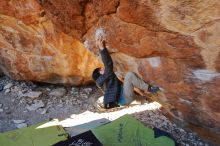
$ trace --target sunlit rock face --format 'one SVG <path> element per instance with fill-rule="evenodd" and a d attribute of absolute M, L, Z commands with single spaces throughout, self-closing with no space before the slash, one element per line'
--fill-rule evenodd
<path fill-rule="evenodd" d="M 160 86 L 165 90 L 165 96 L 159 97 L 154 99 L 164 104 L 164 108 L 171 110 L 171 114 L 174 119 L 183 120 L 182 124 L 194 130 L 207 139 L 215 143 L 219 143 L 220 133 L 220 72 L 219 68 L 220 52 L 220 1 L 215 0 L 207 1 L 175 1 L 167 0 L 163 1 L 143 0 L 120 0 L 120 3 L 114 13 L 100 17 L 96 25 L 89 29 L 84 37 L 84 41 L 88 44 L 90 49 L 95 47 L 94 42 L 94 34 L 103 27 L 106 31 L 107 44 L 113 58 L 116 71 L 123 75 L 128 71 L 133 71 L 140 75 L 144 80 Z M 93 52 L 98 52 L 93 48 Z"/>
<path fill-rule="evenodd" d="M 12 1 L 4 0 L 0 2 L 0 11 L 1 15 L 0 20 L 0 69 L 9 76 L 15 79 L 23 79 L 54 83 L 69 83 L 77 85 L 81 85 L 91 80 L 91 74 L 92 70 L 100 65 L 99 59 L 92 54 L 98 55 L 98 50 L 95 44 L 95 38 L 96 34 L 103 33 L 107 41 L 108 48 L 111 53 L 114 63 L 115 70 L 122 76 L 128 71 L 134 71 L 146 81 L 159 86 L 164 89 L 164 96 L 155 98 L 155 99 L 163 104 L 165 109 L 169 110 L 172 117 L 181 121 L 184 126 L 192 129 L 208 140 L 214 143 L 220 143 L 220 63 L 220 0 L 199 1 L 183 0 L 179 1 L 167 0 L 64 0 L 14 0 Z"/>
<path fill-rule="evenodd" d="M 30 80 L 43 82 L 68 84 L 79 85 L 87 83 L 91 80 L 91 74 L 94 68 L 100 66 L 100 62 L 91 52 L 87 50 L 79 40 L 66 34 L 55 27 L 54 23 L 45 15 L 45 12 L 38 1 L 30 0 L 23 1 L 0 1 L 1 8 L 0 23 L 0 67 L 3 72 L 14 79 L 23 80 Z"/>

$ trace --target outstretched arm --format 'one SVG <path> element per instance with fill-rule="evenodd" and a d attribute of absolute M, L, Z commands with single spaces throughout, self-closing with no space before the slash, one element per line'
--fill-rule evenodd
<path fill-rule="evenodd" d="M 100 52 L 102 59 L 103 62 L 105 67 L 105 73 L 108 74 L 113 72 L 113 62 L 111 57 L 106 47 L 105 42 L 102 38 L 99 38 L 97 42 L 97 45 L 100 50 Z"/>
<path fill-rule="evenodd" d="M 100 55 L 101 53 L 102 60 L 104 64 L 105 68 L 104 74 L 99 77 L 96 81 L 96 83 L 100 86 L 102 86 L 105 81 L 114 73 L 113 70 L 113 62 L 111 56 L 110 56 L 108 51 L 105 45 L 105 41 L 100 37 L 97 41 L 96 43 L 98 48 L 100 49 Z"/>

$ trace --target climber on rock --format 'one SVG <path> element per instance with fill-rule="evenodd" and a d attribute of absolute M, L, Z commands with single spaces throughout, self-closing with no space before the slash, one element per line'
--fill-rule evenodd
<path fill-rule="evenodd" d="M 143 99 L 144 97 L 139 95 L 134 92 L 134 87 L 140 89 L 146 93 L 146 92 L 151 93 L 155 93 L 160 90 L 159 87 L 154 86 L 150 85 L 145 82 L 134 73 L 133 72 L 129 72 L 125 75 L 124 82 L 123 84 L 117 77 L 113 70 L 113 62 L 111 57 L 106 47 L 105 42 L 102 37 L 100 37 L 96 40 L 96 44 L 100 51 L 101 56 L 104 64 L 104 68 L 97 68 L 93 71 L 92 76 L 98 87 L 100 87 L 104 92 L 104 97 L 103 102 L 104 108 L 108 109 L 121 106 L 129 105 L 133 100 L 142 98 Z"/>

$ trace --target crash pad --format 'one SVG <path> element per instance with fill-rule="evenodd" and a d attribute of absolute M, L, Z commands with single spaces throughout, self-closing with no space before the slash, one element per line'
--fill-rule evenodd
<path fill-rule="evenodd" d="M 32 126 L 20 129 L 16 129 L 16 130 L 3 133 L 0 133 L 0 146 L 50 146 L 60 141 L 65 140 L 67 139 L 68 135 L 61 126 L 55 126 L 43 128 L 37 128 L 43 124 L 45 124 L 45 122 L 43 122 Z"/>
<path fill-rule="evenodd" d="M 102 119 L 98 119 L 93 121 L 87 122 L 89 123 L 84 123 L 80 125 L 72 126 L 74 127 L 69 127 L 65 128 L 71 136 L 75 136 L 90 130 L 100 126 L 108 123 L 111 122 L 110 120 L 103 118 Z"/>
<path fill-rule="evenodd" d="M 94 135 L 90 130 L 86 132 L 85 132 L 70 138 L 68 140 L 59 142 L 52 146 L 103 146 Z"/>
<path fill-rule="evenodd" d="M 171 138 L 164 135 L 162 136 L 155 136 L 154 130 L 150 128 L 146 127 L 140 122 L 136 120 L 136 119 L 129 115 L 125 115 L 114 121 L 110 123 L 103 126 L 98 127 L 92 130 L 93 133 L 100 142 L 105 146 L 175 146 L 175 141 Z"/>

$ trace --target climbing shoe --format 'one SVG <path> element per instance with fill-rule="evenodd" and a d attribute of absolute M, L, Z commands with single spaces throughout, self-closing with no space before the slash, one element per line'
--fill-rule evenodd
<path fill-rule="evenodd" d="M 161 90 L 160 89 L 160 88 L 156 86 L 150 85 L 149 84 L 148 91 L 148 92 L 152 93 L 156 93 Z"/>
<path fill-rule="evenodd" d="M 104 108 L 107 109 L 115 108 L 116 107 L 121 107 L 115 102 L 109 102 L 111 103 L 104 104 Z"/>

